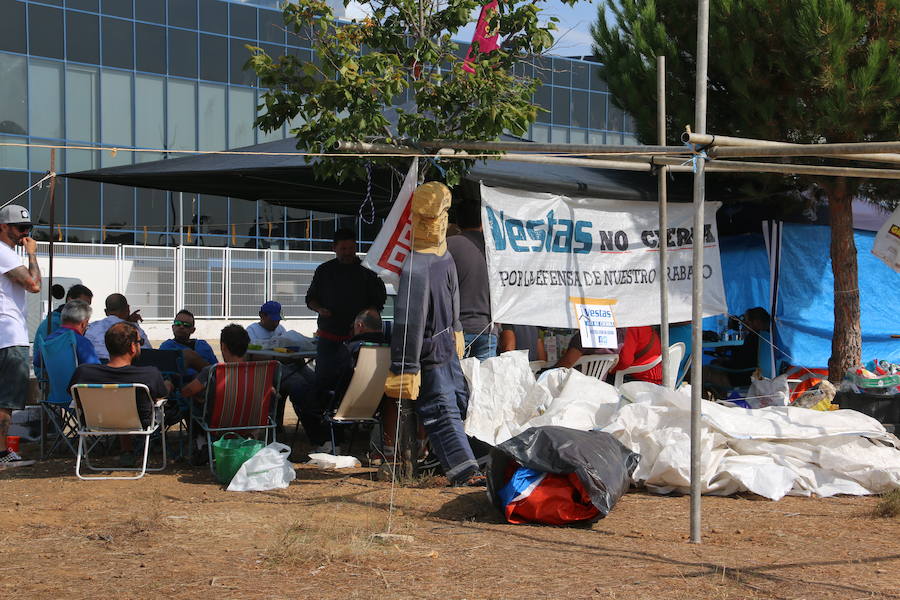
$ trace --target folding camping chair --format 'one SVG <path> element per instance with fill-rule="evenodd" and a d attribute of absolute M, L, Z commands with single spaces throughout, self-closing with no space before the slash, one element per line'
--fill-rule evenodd
<path fill-rule="evenodd" d="M 666 351 L 668 354 L 670 368 L 667 379 L 661 383 L 669 389 L 675 389 L 676 381 L 678 381 L 678 368 L 684 355 L 685 350 L 685 346 L 683 342 L 677 342 L 668 347 Z M 662 362 L 662 355 L 649 363 L 641 365 L 637 365 L 623 369 L 615 374 L 614 385 L 618 389 L 624 382 L 625 376 L 648 371 L 658 365 Z"/>
<path fill-rule="evenodd" d="M 197 424 L 206 434 L 210 470 L 215 474 L 214 457 L 212 449 L 212 435 L 229 432 L 243 432 L 251 434 L 259 430 L 264 430 L 266 444 L 271 430 L 273 443 L 276 432 L 275 411 L 277 407 L 277 391 L 280 381 L 281 366 L 277 361 L 249 361 L 232 363 L 220 363 L 216 365 L 205 392 L 205 400 L 200 410 L 194 401 L 191 405 L 189 456 L 193 454 L 193 428 Z"/>
<path fill-rule="evenodd" d="M 384 393 L 384 387 L 389 371 L 391 360 L 389 346 L 375 345 L 363 345 L 359 349 L 355 368 L 347 389 L 344 393 L 337 408 L 324 416 L 329 423 L 331 431 L 332 447 L 336 449 L 335 425 L 365 423 L 375 423 L 379 421 L 374 416 L 380 406 Z M 352 443 L 351 439 L 348 450 Z"/>
<path fill-rule="evenodd" d="M 180 395 L 180 391 L 184 384 L 185 365 L 182 350 L 172 350 L 142 349 L 141 353 L 133 362 L 133 366 L 152 366 L 157 368 L 164 377 L 172 381 L 174 390 L 171 396 L 172 404 L 168 405 L 170 412 L 165 415 L 164 426 L 167 429 L 182 422 L 186 427 L 190 412 L 190 406 L 187 400 Z"/>
<path fill-rule="evenodd" d="M 76 476 L 83 480 L 120 479 L 132 480 L 142 478 L 147 471 L 162 471 L 167 465 L 165 433 L 161 426 L 163 417 L 163 409 L 166 399 L 155 400 L 150 424 L 145 428 L 141 424 L 137 409 L 138 394 L 145 394 L 151 401 L 149 389 L 144 384 L 75 384 L 71 389 L 78 413 L 79 427 L 77 433 L 79 438 L 76 465 Z M 106 468 L 92 466 L 89 457 L 90 447 L 86 446 L 86 438 L 119 435 L 144 436 L 144 446 L 141 468 L 124 467 Z M 162 451 L 162 463 L 160 467 L 148 468 L 148 458 L 151 435 L 158 431 L 160 432 Z M 82 459 L 87 467 L 94 471 L 108 470 L 139 471 L 136 476 L 83 476 L 80 471 Z"/>
<path fill-rule="evenodd" d="M 45 396 L 40 402 L 42 413 L 41 420 L 40 453 L 42 459 L 49 457 L 62 443 L 76 456 L 74 441 L 77 437 L 78 423 L 68 387 L 77 365 L 76 343 L 73 331 L 68 330 L 49 340 L 41 340 L 36 350 L 40 355 L 43 368 Z M 45 454 L 45 443 L 48 423 L 54 436 L 50 449 Z"/>
<path fill-rule="evenodd" d="M 585 375 L 596 378 L 603 381 L 609 372 L 615 365 L 619 358 L 617 354 L 601 354 L 597 355 L 589 355 L 580 357 L 572 367 L 577 369 Z"/>

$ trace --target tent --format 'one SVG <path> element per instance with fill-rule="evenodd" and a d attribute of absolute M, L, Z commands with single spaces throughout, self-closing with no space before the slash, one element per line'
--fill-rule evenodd
<path fill-rule="evenodd" d="M 828 226 L 793 223 L 783 223 L 770 238 L 769 246 L 781 247 L 771 261 L 764 236 L 760 234 L 749 234 L 720 238 L 720 251 L 729 313 L 738 315 L 753 306 L 775 307 L 775 345 L 783 351 L 788 362 L 810 368 L 827 368 L 834 326 L 833 279 L 830 254 L 830 230 Z M 856 229 L 854 235 L 858 256 L 863 362 L 878 358 L 900 363 L 900 340 L 890 338 L 900 333 L 900 322 L 896 310 L 896 290 L 900 288 L 900 276 L 871 253 L 875 232 Z M 771 285 L 773 272 L 777 274 L 775 287 Z M 773 244 L 773 235 L 779 243 Z"/>
<path fill-rule="evenodd" d="M 234 154 L 202 154 L 129 165 L 63 174 L 64 177 L 121 185 L 267 201 L 276 204 L 311 210 L 355 215 L 366 195 L 366 181 L 342 182 L 316 180 L 309 159 L 297 153 L 295 139 L 285 139 L 231 150 Z M 479 163 L 468 173 L 458 191 L 468 198 L 477 193 L 479 180 L 489 185 L 619 200 L 656 200 L 657 188 L 656 177 L 643 173 L 558 165 L 542 165 L 493 160 Z M 385 168 L 373 170 L 373 198 L 377 215 L 386 216 L 403 176 Z M 670 191 L 670 200 L 689 200 L 689 195 Z"/>

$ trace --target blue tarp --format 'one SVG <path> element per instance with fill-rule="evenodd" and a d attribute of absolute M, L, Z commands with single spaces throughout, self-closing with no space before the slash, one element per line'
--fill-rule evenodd
<path fill-rule="evenodd" d="M 730 314 L 739 316 L 752 307 L 762 307 L 768 310 L 769 302 L 770 275 L 769 262 L 762 234 L 745 234 L 720 238 L 720 253 L 727 304 Z"/>
<path fill-rule="evenodd" d="M 785 224 L 783 229 L 777 324 L 779 337 L 791 358 L 791 363 L 811 368 L 826 368 L 830 356 L 834 321 L 833 280 L 830 253 L 830 228 L 826 226 Z M 900 333 L 900 304 L 896 301 L 900 288 L 900 274 L 893 271 L 871 253 L 875 233 L 855 230 L 854 236 L 857 249 L 862 333 L 862 359 L 864 363 L 875 358 L 900 362 L 900 340 L 889 337 Z M 731 308 L 730 286 L 726 281 L 726 293 Z M 723 260 L 723 270 L 727 273 L 729 269 Z"/>

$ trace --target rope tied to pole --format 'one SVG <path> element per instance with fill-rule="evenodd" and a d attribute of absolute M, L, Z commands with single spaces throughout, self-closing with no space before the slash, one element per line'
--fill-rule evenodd
<path fill-rule="evenodd" d="M 366 194 L 365 198 L 361 204 L 359 210 L 359 215 L 362 222 L 368 225 L 372 225 L 375 220 L 375 209 L 372 194 L 372 187 L 373 177 L 372 173 L 373 167 L 371 161 L 367 161 L 366 165 L 367 177 L 367 181 Z"/>

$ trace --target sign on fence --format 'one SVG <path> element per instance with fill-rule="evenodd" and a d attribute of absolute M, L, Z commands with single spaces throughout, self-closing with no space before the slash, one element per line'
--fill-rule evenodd
<path fill-rule="evenodd" d="M 694 236 L 691 205 L 669 204 L 669 230 L 660 236 L 656 203 L 615 201 L 590 198 L 571 198 L 550 194 L 481 186 L 482 214 L 489 271 L 492 317 L 495 322 L 552 327 L 579 328 L 575 313 L 571 308 L 570 297 L 615 300 L 615 325 L 623 327 L 659 324 L 659 257 L 661 246 L 668 252 L 669 310 L 670 322 L 686 321 L 691 319 L 692 251 Z M 702 272 L 704 287 L 703 311 L 705 316 L 721 314 L 727 310 L 722 277 L 715 214 L 721 203 L 707 202 L 704 230 L 698 233 L 705 250 Z"/>

